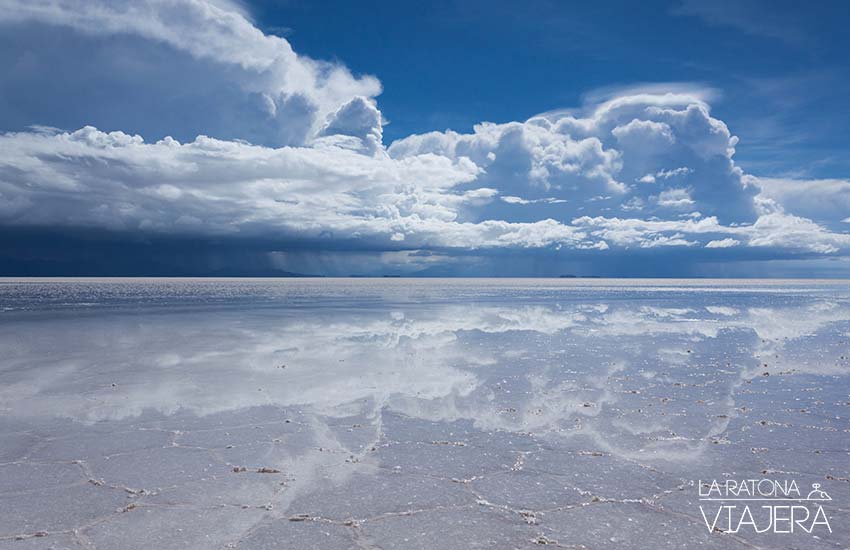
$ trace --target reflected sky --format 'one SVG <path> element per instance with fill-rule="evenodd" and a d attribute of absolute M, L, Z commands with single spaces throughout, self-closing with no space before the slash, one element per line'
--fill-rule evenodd
<path fill-rule="evenodd" d="M 417 473 L 422 458 L 396 456 L 407 442 L 431 444 L 436 451 L 469 445 L 482 452 L 457 472 L 457 477 L 473 480 L 491 452 L 513 467 L 540 449 L 610 457 L 613 477 L 635 464 L 675 480 L 714 476 L 720 464 L 743 463 L 757 471 L 767 458 L 751 464 L 759 422 L 794 426 L 773 434 L 777 448 L 807 447 L 792 456 L 764 455 L 809 473 L 840 469 L 813 451 L 850 452 L 848 377 L 850 373 L 850 288 L 839 283 L 771 282 L 475 281 L 155 281 L 3 282 L 0 286 L 0 414 L 1 438 L 31 434 L 33 443 L 4 463 L 39 455 L 45 461 L 76 458 L 55 441 L 159 430 L 174 435 L 163 447 L 219 449 L 215 459 L 227 466 L 274 467 L 287 475 L 287 490 L 277 492 L 251 485 L 248 494 L 273 501 L 282 514 L 307 495 L 391 468 Z M 243 438 L 239 425 L 280 426 L 279 437 Z M 188 491 L 180 481 L 156 480 L 153 485 Z M 788 422 L 786 416 L 801 411 L 806 418 Z M 227 483 L 232 495 L 249 489 Z"/>

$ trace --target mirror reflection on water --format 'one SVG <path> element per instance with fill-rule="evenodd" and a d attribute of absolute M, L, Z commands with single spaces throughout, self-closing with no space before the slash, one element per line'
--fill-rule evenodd
<path fill-rule="evenodd" d="M 816 281 L 409 280 L 2 280 L 0 288 L 0 548 L 531 548 L 550 543 L 572 548 L 772 547 L 845 548 L 850 542 L 850 285 Z M 829 494 L 831 533 L 710 532 L 699 509 L 701 480 L 793 479 L 806 490 L 816 483 Z"/>

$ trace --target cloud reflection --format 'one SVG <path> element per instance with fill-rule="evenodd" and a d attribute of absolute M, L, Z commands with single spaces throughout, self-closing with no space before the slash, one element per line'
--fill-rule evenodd
<path fill-rule="evenodd" d="M 626 458 L 651 457 L 682 461 L 697 454 L 710 439 L 723 431 L 734 413 L 736 389 L 760 374 L 767 357 L 788 375 L 848 375 L 847 365 L 828 360 L 800 360 L 805 353 L 819 353 L 818 338 L 847 333 L 850 310 L 846 301 L 816 297 L 779 301 L 773 306 L 734 304 L 720 295 L 683 298 L 684 308 L 674 300 L 651 299 L 585 303 L 455 304 L 292 309 L 226 309 L 138 314 L 110 314 L 43 321 L 35 328 L 25 323 L 8 325 L 0 337 L 0 347 L 9 351 L 0 376 L 0 409 L 6 417 L 65 417 L 81 423 L 128 420 L 151 412 L 167 416 L 187 412 L 200 417 L 264 406 L 299 409 L 313 419 L 316 435 L 333 419 L 361 415 L 379 432 L 382 415 L 387 412 L 433 422 L 469 421 L 480 430 L 529 434 L 543 438 L 571 439 Z"/>

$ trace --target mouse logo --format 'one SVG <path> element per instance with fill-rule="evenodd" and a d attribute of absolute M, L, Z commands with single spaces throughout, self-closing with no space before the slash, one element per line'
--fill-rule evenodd
<path fill-rule="evenodd" d="M 824 491 L 820 490 L 820 483 L 812 483 L 812 491 L 810 491 L 806 499 L 810 501 L 832 501 L 831 497 Z"/>

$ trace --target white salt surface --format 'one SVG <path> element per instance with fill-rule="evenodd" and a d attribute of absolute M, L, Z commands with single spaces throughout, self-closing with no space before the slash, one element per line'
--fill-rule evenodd
<path fill-rule="evenodd" d="M 850 286 L 820 281 L 394 280 L 6 280 L 0 287 L 0 549 L 61 548 L 133 549 L 394 548 L 683 548 L 848 548 L 850 539 Z M 781 533 L 708 529 L 700 512 L 699 480 L 794 479 L 805 495 L 815 482 L 833 498 L 824 505 L 833 531 Z"/>

